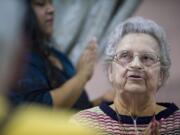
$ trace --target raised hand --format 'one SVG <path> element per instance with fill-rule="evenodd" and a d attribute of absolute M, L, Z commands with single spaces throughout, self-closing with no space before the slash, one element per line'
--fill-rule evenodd
<path fill-rule="evenodd" d="M 92 77 L 94 69 L 94 67 L 96 62 L 97 54 L 97 43 L 95 38 L 91 39 L 88 43 L 88 46 L 86 47 L 84 51 L 80 57 L 78 62 L 77 65 L 77 74 L 81 75 L 83 77 L 87 80 L 88 80 Z"/>
<path fill-rule="evenodd" d="M 160 130 L 159 132 L 160 124 L 155 118 L 155 116 L 152 121 L 150 123 L 146 129 L 144 133 L 144 135 L 160 135 Z"/>

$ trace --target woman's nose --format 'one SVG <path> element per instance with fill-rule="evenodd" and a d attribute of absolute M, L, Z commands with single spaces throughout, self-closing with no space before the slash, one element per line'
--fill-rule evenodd
<path fill-rule="evenodd" d="M 51 3 L 50 2 L 47 6 L 47 12 L 50 13 L 54 13 L 55 10 L 53 4 Z"/>
<path fill-rule="evenodd" d="M 131 62 L 130 65 L 131 69 L 132 68 L 140 69 L 143 68 L 143 65 L 139 57 L 140 56 L 134 56 L 134 57 Z"/>

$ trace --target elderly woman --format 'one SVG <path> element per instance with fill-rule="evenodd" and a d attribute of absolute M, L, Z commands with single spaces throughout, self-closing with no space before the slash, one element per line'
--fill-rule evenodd
<path fill-rule="evenodd" d="M 180 134 L 180 112 L 177 106 L 172 103 L 156 103 L 156 93 L 165 83 L 168 78 L 171 62 L 168 51 L 166 38 L 163 29 L 154 22 L 140 17 L 134 17 L 122 23 L 117 27 L 108 40 L 106 49 L 107 61 L 107 68 L 108 78 L 116 92 L 113 104 L 109 105 L 104 103 L 97 107 L 82 111 L 75 115 L 72 121 L 83 126 L 89 126 L 98 129 L 100 133 L 104 134 L 104 133 L 116 135 L 122 134 L 129 135 L 143 135 L 176 134 Z"/>

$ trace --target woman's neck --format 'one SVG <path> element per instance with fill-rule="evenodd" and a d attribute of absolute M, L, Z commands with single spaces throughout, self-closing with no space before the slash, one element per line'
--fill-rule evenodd
<path fill-rule="evenodd" d="M 156 103 L 155 96 L 150 96 L 139 94 L 117 94 L 115 97 L 114 102 L 113 109 L 117 111 L 119 111 L 117 112 L 124 115 L 139 116 L 151 116 L 160 112 L 160 111 L 164 109 L 162 107 L 157 105 Z"/>

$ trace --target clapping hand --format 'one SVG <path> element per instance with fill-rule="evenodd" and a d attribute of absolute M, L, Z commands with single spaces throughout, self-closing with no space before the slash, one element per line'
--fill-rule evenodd
<path fill-rule="evenodd" d="M 91 77 L 93 73 L 95 64 L 96 63 L 97 53 L 97 46 L 96 39 L 95 38 L 91 39 L 88 43 L 88 46 L 86 47 L 84 51 L 80 57 L 80 58 L 77 64 L 77 73 L 80 74 L 86 78 L 86 80 L 89 80 Z"/>
<path fill-rule="evenodd" d="M 155 116 L 153 119 L 145 130 L 144 135 L 160 135 L 160 129 L 159 131 L 160 126 L 160 122 L 158 122 L 155 118 Z"/>

